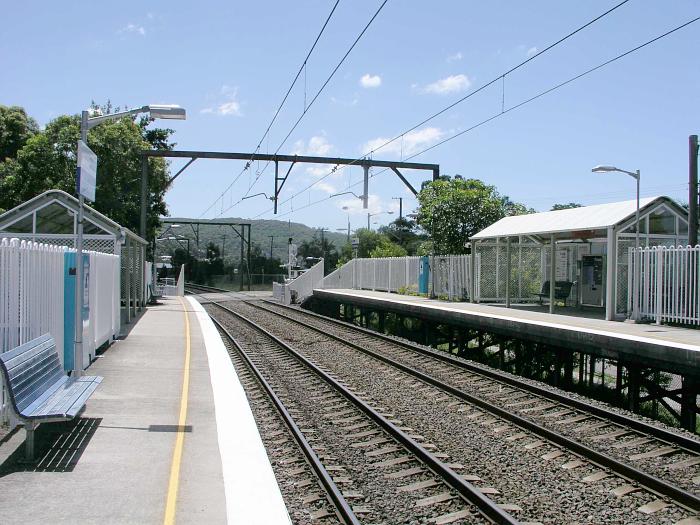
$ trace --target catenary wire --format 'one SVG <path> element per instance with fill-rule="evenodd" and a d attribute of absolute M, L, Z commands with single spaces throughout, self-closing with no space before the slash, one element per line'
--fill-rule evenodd
<path fill-rule="evenodd" d="M 300 76 L 305 69 L 309 59 L 311 56 L 333 15 L 341 0 L 336 0 L 322 27 L 297 72 L 281 102 L 277 108 L 263 135 L 259 141 L 254 151 L 254 154 L 258 152 L 263 142 L 268 135 L 272 127 Z M 224 195 L 235 184 L 245 171 L 249 168 L 252 161 L 252 156 L 239 174 L 234 179 L 221 194 L 200 216 L 204 216 Z"/>
<path fill-rule="evenodd" d="M 637 46 L 583 72 L 553 86 L 503 111 L 494 114 L 488 118 L 481 121 L 457 133 L 406 158 L 406 160 L 410 160 L 476 129 L 511 112 L 524 106 L 571 83 L 646 47 L 700 20 L 700 17 L 696 17 Z M 331 196 L 328 196 L 300 207 L 295 210 L 286 212 L 279 216 L 282 217 L 325 201 L 330 200 Z M 258 218 L 272 211 L 271 208 L 254 217 Z M 372 175 L 372 179 L 388 170 L 384 169 Z M 347 189 L 358 186 L 362 181 L 356 183 L 347 187 Z M 284 203 L 293 198 L 302 192 L 300 192 L 287 199 Z"/>
<path fill-rule="evenodd" d="M 367 152 L 363 155 L 357 158 L 354 162 L 359 162 L 418 128 L 457 106 L 482 91 L 496 83 L 541 55 L 549 51 L 578 33 L 619 8 L 631 0 L 624 0 L 567 34 L 538 52 L 517 64 L 471 92 L 463 97 L 448 105 L 378 146 Z M 301 190 L 279 203 L 284 204 L 322 181 L 334 173 L 334 169 L 316 180 Z"/>

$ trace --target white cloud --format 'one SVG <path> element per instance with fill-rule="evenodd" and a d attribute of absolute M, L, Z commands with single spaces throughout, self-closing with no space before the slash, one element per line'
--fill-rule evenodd
<path fill-rule="evenodd" d="M 368 209 L 363 208 L 363 200 L 348 194 L 348 198 L 337 201 L 337 207 L 351 215 L 363 217 L 358 227 L 366 227 L 366 221 L 367 213 L 374 214 L 382 213 L 382 215 L 377 217 L 371 217 L 372 222 L 376 221 L 381 223 L 393 221 L 398 212 L 398 203 L 395 201 L 384 202 L 378 195 L 370 193 L 368 199 Z M 348 191 L 342 189 L 339 191 Z M 391 212 L 393 213 L 383 213 L 384 212 Z"/>
<path fill-rule="evenodd" d="M 538 52 L 538 48 L 536 46 L 532 46 L 534 47 L 530 47 L 526 52 L 526 55 L 529 57 L 534 55 Z"/>
<path fill-rule="evenodd" d="M 240 103 L 236 101 L 231 101 L 220 104 L 217 109 L 217 113 L 221 115 L 229 115 L 240 116 L 241 114 L 240 107 Z"/>
<path fill-rule="evenodd" d="M 463 74 L 449 76 L 427 85 L 422 91 L 426 93 L 439 94 L 446 94 L 463 91 L 469 88 L 471 82 L 467 76 Z"/>
<path fill-rule="evenodd" d="M 315 135 L 310 138 L 307 143 L 303 140 L 299 140 L 295 142 L 291 153 L 297 155 L 322 156 L 326 156 L 334 149 L 334 145 L 330 144 L 324 134 L 319 135 Z"/>
<path fill-rule="evenodd" d="M 217 114 L 221 116 L 242 116 L 241 105 L 237 98 L 237 94 L 238 88 L 225 85 L 224 84 L 220 90 L 222 97 L 227 100 L 202 109 L 199 113 L 208 114 Z"/>
<path fill-rule="evenodd" d="M 427 127 L 409 132 L 402 139 L 400 138 L 378 150 L 381 155 L 396 154 L 411 155 L 441 140 L 446 134 L 446 132 L 437 127 Z M 365 143 L 361 148 L 363 154 L 380 147 L 390 139 L 383 137 L 378 137 Z"/>
<path fill-rule="evenodd" d="M 328 194 L 333 194 L 338 192 L 337 188 L 331 184 L 325 181 L 321 181 L 314 185 L 315 190 L 316 189 L 322 191 Z"/>
<path fill-rule="evenodd" d="M 380 86 L 382 82 L 382 78 L 378 75 L 374 75 L 366 74 L 361 77 L 360 81 L 360 85 L 365 88 L 375 88 Z"/>
<path fill-rule="evenodd" d="M 138 34 L 145 37 L 146 29 L 142 26 L 132 23 L 130 23 L 118 31 L 118 33 L 129 33 Z"/>
<path fill-rule="evenodd" d="M 457 52 L 449 56 L 445 59 L 448 63 L 461 60 L 463 59 L 463 55 L 461 52 Z"/>

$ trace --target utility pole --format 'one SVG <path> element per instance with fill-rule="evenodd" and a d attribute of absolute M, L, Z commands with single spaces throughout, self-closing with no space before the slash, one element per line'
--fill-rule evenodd
<path fill-rule="evenodd" d="M 689 138 L 689 207 L 688 211 L 689 239 L 688 244 L 694 246 L 698 244 L 698 208 L 699 204 L 698 183 L 698 155 L 699 151 L 698 144 L 698 135 L 691 135 Z"/>
<path fill-rule="evenodd" d="M 398 200 L 399 202 L 399 219 L 402 219 L 403 217 L 403 212 L 402 214 L 403 207 L 402 205 L 403 197 L 392 197 L 392 200 Z"/>
<path fill-rule="evenodd" d="M 226 237 L 225 233 L 222 237 L 222 249 L 221 254 L 222 262 L 225 262 L 225 247 Z"/>
<path fill-rule="evenodd" d="M 328 230 L 328 228 L 322 227 L 323 228 L 319 228 L 321 236 L 321 255 L 325 260 L 325 251 L 324 232 Z"/>
<path fill-rule="evenodd" d="M 269 258 L 272 259 L 273 255 L 273 251 L 274 235 L 271 235 L 267 237 L 271 238 L 270 239 L 270 253 Z"/>

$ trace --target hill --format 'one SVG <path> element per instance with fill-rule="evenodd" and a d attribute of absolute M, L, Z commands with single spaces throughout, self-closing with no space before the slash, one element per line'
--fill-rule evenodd
<path fill-rule="evenodd" d="M 224 255 L 227 260 L 231 258 L 238 259 L 240 252 L 240 239 L 230 226 L 210 223 L 251 223 L 251 245 L 259 246 L 263 254 L 269 257 L 271 237 L 273 237 L 273 256 L 286 261 L 288 240 L 290 236 L 293 243 L 298 244 L 306 240 L 310 240 L 315 236 L 320 237 L 320 230 L 303 224 L 289 221 L 271 220 L 252 220 L 232 217 L 215 219 L 191 219 L 180 217 L 168 217 L 162 219 L 164 226 L 162 232 L 168 224 L 182 224 L 175 230 L 177 235 L 191 239 L 190 245 L 193 253 L 195 249 L 195 230 L 199 224 L 199 246 L 203 251 L 208 243 L 212 242 L 221 248 L 224 244 Z M 346 233 L 325 231 L 324 236 L 332 242 L 338 250 L 346 243 Z"/>

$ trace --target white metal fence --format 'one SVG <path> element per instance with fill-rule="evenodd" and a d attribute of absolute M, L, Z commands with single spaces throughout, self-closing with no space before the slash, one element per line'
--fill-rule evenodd
<path fill-rule="evenodd" d="M 66 272 L 65 265 L 65 255 L 69 250 L 64 246 L 48 245 L 25 240 L 2 238 L 0 242 L 0 352 L 6 352 L 43 334 L 50 333 L 55 340 L 58 354 L 62 362 L 64 354 L 65 306 L 64 281 Z M 90 270 L 88 286 L 90 313 L 89 329 L 84 338 L 85 363 L 89 362 L 90 356 L 94 357 L 96 349 L 118 335 L 120 327 L 120 265 L 118 256 L 102 253 L 88 252 L 90 259 Z M 3 386 L 0 401 L 0 422 L 6 421 L 6 394 Z"/>
<path fill-rule="evenodd" d="M 632 317 L 636 318 L 639 311 L 639 317 L 653 320 L 657 323 L 668 322 L 692 325 L 700 325 L 700 245 L 694 247 L 688 246 L 669 247 L 659 246 L 638 249 L 630 248 L 628 255 L 628 266 L 631 270 L 628 274 L 628 311 L 632 312 Z"/>
<path fill-rule="evenodd" d="M 324 277 L 324 261 L 322 258 L 320 261 L 300 275 L 292 280 L 288 281 L 283 284 L 277 283 L 273 283 L 273 297 L 281 301 L 285 304 L 299 303 L 307 297 L 311 296 L 314 288 L 320 287 Z"/>
<path fill-rule="evenodd" d="M 408 257 L 364 258 L 353 259 L 324 278 L 320 287 L 328 289 L 364 289 L 409 294 L 419 292 L 420 256 L 410 256 Z M 459 301 L 469 300 L 471 287 L 471 261 L 469 255 L 429 256 L 429 262 L 431 275 L 428 281 L 429 292 L 433 295 Z M 478 274 L 478 258 L 477 260 L 477 276 Z"/>

